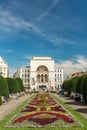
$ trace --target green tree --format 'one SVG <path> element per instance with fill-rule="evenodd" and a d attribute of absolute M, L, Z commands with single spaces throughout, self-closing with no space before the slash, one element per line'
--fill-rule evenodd
<path fill-rule="evenodd" d="M 82 76 L 78 79 L 78 81 L 76 87 L 76 92 L 80 93 L 81 95 L 83 92 L 83 87 L 84 79 L 85 75 L 84 75 Z"/>
<path fill-rule="evenodd" d="M 18 93 L 22 90 L 20 90 L 20 86 L 17 80 L 12 78 L 7 78 L 7 81 L 10 94 L 15 93 L 19 92 Z"/>
<path fill-rule="evenodd" d="M 70 80 L 65 80 L 63 84 L 63 88 L 66 93 L 67 91 L 67 96 L 70 96 L 71 92 L 70 84 Z"/>
<path fill-rule="evenodd" d="M 84 76 L 83 85 L 83 91 L 82 92 L 85 103 L 87 103 L 87 76 Z"/>
<path fill-rule="evenodd" d="M 19 94 L 21 91 L 21 90 L 19 82 L 15 79 L 14 78 L 16 89 L 16 90 Z"/>
<path fill-rule="evenodd" d="M 74 77 L 73 77 L 70 82 L 71 91 L 74 92 L 76 92 L 76 88 L 79 78 L 78 76 Z"/>
<path fill-rule="evenodd" d="M 9 97 L 9 91 L 7 81 L 3 76 L 0 76 L 0 95 L 2 96 Z"/>
<path fill-rule="evenodd" d="M 64 91 L 66 91 L 68 96 L 72 95 L 71 94 L 71 92 L 76 92 L 76 87 L 79 77 L 74 77 L 74 78 L 67 80 L 64 81 L 63 86 Z"/>
<path fill-rule="evenodd" d="M 2 105 L 1 95 L 0 98 L 0 105 Z"/>
<path fill-rule="evenodd" d="M 25 89 L 22 81 L 21 78 L 16 78 L 16 79 L 18 82 L 20 86 L 21 91 L 24 91 Z"/>

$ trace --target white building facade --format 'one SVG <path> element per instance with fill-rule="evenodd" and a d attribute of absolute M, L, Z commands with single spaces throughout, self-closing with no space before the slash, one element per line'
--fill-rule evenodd
<path fill-rule="evenodd" d="M 55 88 L 61 89 L 63 81 L 64 81 L 64 78 L 63 67 L 58 66 L 58 64 L 55 64 Z"/>
<path fill-rule="evenodd" d="M 60 89 L 62 85 L 63 81 L 63 68 L 58 66 L 58 64 L 55 64 L 54 60 L 50 57 L 32 57 L 30 61 L 30 66 L 25 67 L 21 67 L 15 74 L 15 77 L 13 78 L 19 77 L 21 78 L 26 89 L 27 90 L 38 90 L 36 91 L 41 90 L 51 90 Z"/>
<path fill-rule="evenodd" d="M 54 71 L 55 71 L 54 66 L 54 60 L 50 57 L 32 57 L 32 59 L 30 61 L 30 85 L 32 89 L 37 89 L 35 90 L 42 89 L 49 89 L 51 87 L 55 86 Z"/>
<path fill-rule="evenodd" d="M 32 59 L 30 61 L 30 85 L 32 89 L 36 89 L 37 90 L 41 89 L 44 90 L 44 89 L 49 90 L 55 90 L 56 88 L 60 89 L 62 85 L 63 81 L 63 69 L 62 67 L 58 67 L 57 63 L 56 65 L 54 61 L 51 57 L 32 57 Z"/>
<path fill-rule="evenodd" d="M 27 92 L 30 88 L 30 67 L 28 66 L 24 67 L 22 67 L 15 72 L 13 78 L 21 78 L 23 82 L 23 84 L 25 88 L 25 89 Z"/>
<path fill-rule="evenodd" d="M 30 68 L 31 67 L 28 66 L 20 68 L 20 77 L 22 80 L 26 91 L 28 91 L 30 88 Z"/>
<path fill-rule="evenodd" d="M 7 62 L 0 56 L 0 75 L 1 75 L 6 78 L 7 76 L 8 78 L 9 73 L 8 66 Z"/>

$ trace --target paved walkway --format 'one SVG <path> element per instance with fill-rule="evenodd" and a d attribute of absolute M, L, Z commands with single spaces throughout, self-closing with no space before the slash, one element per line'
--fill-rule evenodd
<path fill-rule="evenodd" d="M 28 95 L 25 95 L 17 99 L 11 99 L 8 103 L 4 103 L 4 104 L 0 106 L 0 120 L 2 120 L 3 119 L 5 115 L 7 115 L 12 111 L 15 109 L 17 108 L 15 107 L 18 107 L 20 105 L 26 100 L 30 97 L 29 93 Z"/>
<path fill-rule="evenodd" d="M 80 101 L 75 101 L 69 98 L 70 97 L 65 97 L 59 94 L 55 94 L 56 96 L 57 97 L 61 100 L 66 104 L 67 104 L 71 107 L 78 112 L 83 116 L 86 118 L 87 118 L 87 104 L 79 102 Z"/>

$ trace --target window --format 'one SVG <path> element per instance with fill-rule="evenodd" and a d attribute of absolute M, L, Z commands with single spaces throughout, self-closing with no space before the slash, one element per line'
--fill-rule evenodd
<path fill-rule="evenodd" d="M 62 77 L 62 74 L 60 74 L 60 77 Z"/>
<path fill-rule="evenodd" d="M 29 78 L 28 81 L 29 83 Z"/>

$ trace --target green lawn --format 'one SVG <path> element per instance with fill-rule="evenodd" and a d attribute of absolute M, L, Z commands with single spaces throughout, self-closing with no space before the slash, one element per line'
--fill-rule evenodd
<path fill-rule="evenodd" d="M 56 97 L 54 95 L 53 97 L 57 100 L 67 109 L 68 109 L 68 110 L 79 122 L 83 124 L 83 127 L 81 128 L 6 128 L 4 127 L 7 122 L 17 113 L 19 112 L 17 111 L 20 111 L 29 101 L 29 99 L 30 101 L 33 96 L 32 94 L 31 98 L 27 99 L 24 103 L 21 104 L 23 105 L 21 105 L 15 110 L 8 115 L 2 120 L 0 122 L 0 130 L 6 130 L 4 129 L 13 130 L 22 130 L 20 129 L 25 130 L 25 129 L 28 130 L 26 129 L 31 130 L 51 130 L 49 129 L 54 130 L 86 130 L 87 128 L 87 119 L 86 119 L 77 112 L 72 109 L 72 108 L 65 104 Z"/>

